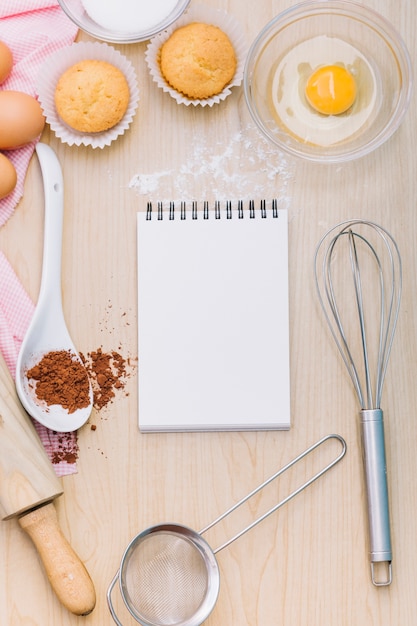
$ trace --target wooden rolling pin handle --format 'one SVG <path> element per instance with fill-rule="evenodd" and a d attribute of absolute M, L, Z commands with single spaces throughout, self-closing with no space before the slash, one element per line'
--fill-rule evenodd
<path fill-rule="evenodd" d="M 29 535 L 37 549 L 49 580 L 60 602 L 71 612 L 77 615 L 88 615 L 95 608 L 96 598 L 94 586 L 90 577 L 85 567 L 64 536 L 59 526 L 56 510 L 53 503 L 48 503 L 19 518 L 19 523 L 23 530 Z"/>

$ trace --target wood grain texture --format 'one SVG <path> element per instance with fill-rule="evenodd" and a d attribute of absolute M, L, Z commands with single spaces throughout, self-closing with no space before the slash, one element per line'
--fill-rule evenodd
<path fill-rule="evenodd" d="M 49 503 L 19 517 L 19 524 L 32 540 L 44 565 L 45 572 L 58 598 L 65 608 L 75 615 L 86 616 L 94 609 L 96 601 L 95 589 L 91 579 L 85 567 L 73 550 L 62 532 L 58 522 L 56 510 L 53 503 Z"/>
<path fill-rule="evenodd" d="M 29 417 L 18 400 L 14 383 L 2 355 L 0 353 L 0 505 L 2 519 L 7 520 L 26 512 L 41 504 L 51 501 L 62 494 L 63 490 L 62 485 L 56 475 Z"/>
<path fill-rule="evenodd" d="M 417 121 L 415 95 L 401 127 L 385 145 L 360 161 L 338 166 L 315 165 L 284 157 L 267 146 L 252 125 L 240 88 L 220 106 L 207 110 L 179 106 L 153 84 L 144 61 L 145 43 L 115 47 L 131 59 L 137 71 L 141 94 L 139 110 L 129 131 L 113 145 L 100 151 L 62 145 L 47 128 L 42 139 L 55 148 L 64 173 L 65 201 L 63 256 L 63 303 L 68 326 L 79 351 L 116 349 L 134 359 L 137 355 L 135 215 L 149 200 L 171 200 L 186 192 L 202 198 L 210 192 L 237 197 L 242 191 L 245 177 L 255 189 L 258 181 L 266 195 L 277 194 L 286 201 L 289 212 L 291 394 L 293 426 L 288 433 L 139 434 L 137 423 L 137 369 L 129 379 L 125 393 L 103 410 L 94 413 L 95 431 L 86 426 L 79 433 L 80 455 L 77 474 L 63 479 L 65 493 L 56 503 L 60 525 L 91 574 L 97 593 L 97 606 L 88 617 L 75 617 L 59 604 L 37 563 L 37 555 L 25 534 L 9 522 L 0 523 L 0 623 L 15 626 L 75 625 L 100 626 L 112 623 L 106 602 L 106 591 L 130 539 L 154 522 L 175 521 L 200 529 L 310 444 L 332 431 L 343 435 L 349 447 L 344 460 L 328 475 L 220 555 L 221 585 L 219 599 L 206 625 L 373 626 L 415 626 L 414 556 L 417 550 L 417 491 L 413 482 L 417 471 L 416 371 L 417 281 L 416 167 Z M 404 289 L 400 318 L 383 394 L 395 577 L 390 588 L 378 589 L 371 584 L 368 558 L 366 510 L 356 397 L 321 315 L 314 288 L 312 265 L 315 246 L 326 230 L 341 220 L 361 217 L 383 224 L 399 243 L 404 263 Z M 34 301 L 39 289 L 42 248 L 43 202 L 39 166 L 34 158 L 27 176 L 24 198 L 8 223 L 0 231 L 0 245 Z M 255 4 L 232 0 L 210 0 L 211 5 L 229 10 L 240 19 L 250 42 L 271 18 L 290 4 L 280 0 L 262 0 Z M 414 61 L 417 57 L 417 10 L 414 3 L 368 0 L 363 3 L 383 14 L 401 32 Z M 260 513 L 302 474 L 272 487 L 235 520 L 225 521 L 223 532 Z M 124 626 L 136 625 L 115 591 L 115 602 Z M 29 571 L 23 590 L 22 571 Z"/>

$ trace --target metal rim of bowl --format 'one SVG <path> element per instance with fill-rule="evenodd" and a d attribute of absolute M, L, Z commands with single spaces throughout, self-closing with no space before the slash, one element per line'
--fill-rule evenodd
<path fill-rule="evenodd" d="M 178 1 L 177 5 L 167 17 L 166 21 L 160 22 L 148 31 L 141 33 L 127 33 L 117 32 L 113 34 L 103 27 L 98 24 L 96 29 L 94 26 L 95 22 L 91 19 L 91 27 L 87 28 L 85 24 L 71 9 L 66 0 L 58 0 L 60 6 L 67 16 L 82 30 L 94 38 L 111 43 L 118 44 L 128 44 L 144 42 L 150 39 L 154 36 L 174 23 L 186 10 L 192 0 L 186 0 Z"/>
<path fill-rule="evenodd" d="M 264 26 L 251 45 L 245 63 L 243 83 L 246 104 L 252 118 L 265 137 L 286 153 L 309 161 L 325 163 L 340 163 L 354 160 L 370 153 L 387 141 L 399 127 L 407 111 L 411 99 L 413 79 L 411 59 L 407 48 L 401 36 L 385 17 L 371 9 L 351 0 L 307 0 L 291 7 L 280 13 Z M 401 78 L 402 87 L 399 93 L 398 101 L 388 123 L 366 146 L 362 146 L 340 154 L 309 154 L 291 147 L 273 137 L 265 128 L 252 103 L 251 94 L 251 84 L 253 72 L 253 65 L 257 57 L 257 53 L 267 39 L 269 34 L 275 31 L 277 24 L 281 25 L 280 30 L 293 22 L 295 18 L 302 16 L 316 15 L 321 13 L 332 13 L 358 18 L 362 22 L 371 27 L 384 38 L 394 52 Z"/>

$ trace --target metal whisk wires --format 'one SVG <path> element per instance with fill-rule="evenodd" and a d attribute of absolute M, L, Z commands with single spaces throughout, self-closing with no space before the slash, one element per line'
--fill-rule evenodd
<path fill-rule="evenodd" d="M 315 273 L 316 285 L 321 305 L 334 338 L 353 383 L 362 409 L 371 409 L 380 408 L 382 391 L 399 312 L 402 280 L 401 260 L 397 244 L 386 230 L 374 223 L 360 220 L 355 220 L 337 225 L 324 236 L 317 247 L 315 258 Z M 348 318 L 343 319 L 336 294 L 335 282 L 346 278 L 346 268 L 342 268 L 345 276 L 335 276 L 337 260 L 343 237 L 346 241 L 346 251 L 349 256 L 361 343 L 359 356 L 354 358 L 346 324 Z M 372 280 L 378 279 L 379 287 L 379 302 L 375 303 L 376 307 L 365 316 L 365 299 L 369 294 L 370 285 L 364 290 L 364 285 L 359 256 L 359 246 L 374 263 Z M 352 230 L 362 226 L 369 228 L 376 232 L 385 250 L 386 262 L 381 264 L 381 250 L 377 251 L 376 246 L 361 233 Z M 370 323 L 379 329 L 377 340 L 378 349 L 376 355 L 375 367 L 371 368 L 371 360 L 369 351 L 368 332 Z M 321 271 L 319 265 L 321 251 L 323 255 Z M 361 381 L 361 370 L 364 375 Z"/>
<path fill-rule="evenodd" d="M 392 558 L 389 519 L 383 417 L 381 406 L 382 391 L 399 313 L 402 285 L 402 266 L 398 246 L 388 231 L 372 222 L 360 219 L 339 223 L 324 235 L 317 246 L 314 261 L 316 288 L 323 311 L 337 346 L 348 371 L 359 400 L 368 505 L 372 580 L 375 585 L 388 585 L 392 581 L 391 562 Z M 374 563 L 388 563 L 388 572 L 382 581 L 376 576 Z"/>

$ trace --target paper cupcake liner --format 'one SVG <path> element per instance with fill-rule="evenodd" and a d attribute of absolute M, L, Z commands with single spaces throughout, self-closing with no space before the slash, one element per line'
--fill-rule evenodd
<path fill-rule="evenodd" d="M 231 93 L 232 88 L 242 84 L 244 68 L 248 47 L 245 34 L 240 24 L 234 17 L 223 11 L 203 5 L 196 5 L 189 8 L 172 26 L 158 34 L 150 40 L 145 53 L 145 59 L 154 82 L 180 104 L 199 106 L 212 106 L 225 100 Z M 237 60 L 237 66 L 233 79 L 220 93 L 206 99 L 191 99 L 171 87 L 161 74 L 159 62 L 159 52 L 162 45 L 176 29 L 192 22 L 201 22 L 211 24 L 222 29 L 229 38 L 234 48 Z"/>
<path fill-rule="evenodd" d="M 103 148 L 109 145 L 127 130 L 133 120 L 139 101 L 139 91 L 135 71 L 129 60 L 108 44 L 96 42 L 79 42 L 61 50 L 47 58 L 40 70 L 37 82 L 37 90 L 40 104 L 46 117 L 46 121 L 59 139 L 70 146 L 74 145 L 78 146 L 82 145 L 94 148 Z M 110 63 L 122 71 L 129 85 L 130 96 L 129 105 L 123 118 L 113 127 L 105 131 L 97 133 L 85 133 L 74 130 L 64 123 L 59 117 L 56 110 L 54 97 L 57 83 L 62 74 L 71 66 L 86 59 L 102 60 Z"/>

